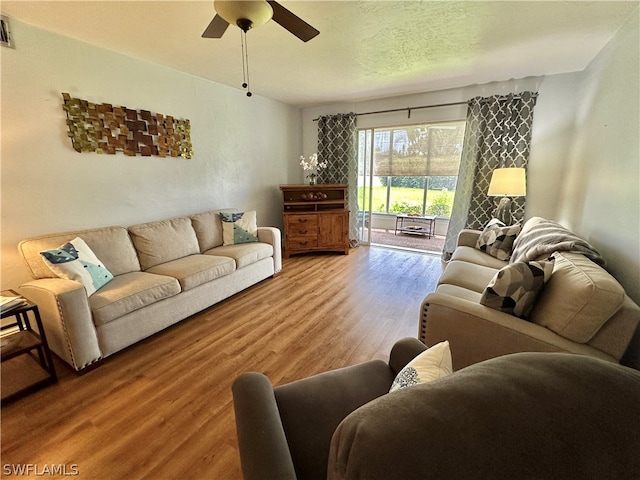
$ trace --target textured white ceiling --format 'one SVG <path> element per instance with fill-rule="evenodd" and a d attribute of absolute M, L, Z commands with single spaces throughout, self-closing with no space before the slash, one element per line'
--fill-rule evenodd
<path fill-rule="evenodd" d="M 512 79 L 582 70 L 632 14 L 637 16 L 639 2 L 530 1 L 282 1 L 282 5 L 321 31 L 320 35 L 307 43 L 302 42 L 272 21 L 248 32 L 249 63 L 252 92 L 298 106 L 308 106 L 344 101 L 355 101 Z M 0 10 L 11 18 L 112 50 L 167 66 L 240 89 L 242 70 L 239 29 L 230 26 L 222 39 L 202 39 L 201 35 L 215 13 L 212 1 L 23 1 L 2 1 Z M 15 38 L 18 49 L 21 39 Z"/>

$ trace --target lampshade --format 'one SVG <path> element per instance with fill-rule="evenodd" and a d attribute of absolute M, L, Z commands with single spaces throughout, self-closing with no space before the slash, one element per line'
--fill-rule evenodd
<path fill-rule="evenodd" d="M 273 15 L 273 9 L 265 0 L 244 0 L 240 1 L 232 0 L 215 0 L 214 7 L 217 14 L 230 24 L 237 25 L 245 31 L 250 28 L 259 26 L 269 21 Z"/>
<path fill-rule="evenodd" d="M 521 196 L 526 196 L 526 177 L 524 168 L 496 168 L 493 172 L 488 192 L 488 196 L 508 196 L 512 197 Z"/>

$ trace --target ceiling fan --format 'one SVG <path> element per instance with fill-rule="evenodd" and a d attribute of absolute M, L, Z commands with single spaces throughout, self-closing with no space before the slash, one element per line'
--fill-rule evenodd
<path fill-rule="evenodd" d="M 281 26 L 300 39 L 306 42 L 317 36 L 320 32 L 277 2 L 270 0 L 214 0 L 214 6 L 216 14 L 202 35 L 203 38 L 221 38 L 230 24 L 235 24 L 245 33 L 250 29 L 261 25 L 272 19 Z"/>
<path fill-rule="evenodd" d="M 320 32 L 275 1 L 269 0 L 214 0 L 214 6 L 216 14 L 202 35 L 203 38 L 221 38 L 230 24 L 235 24 L 241 29 L 243 74 L 242 88 L 247 89 L 246 96 L 251 97 L 249 82 L 248 53 L 246 39 L 246 32 L 252 28 L 259 26 L 272 19 L 284 28 L 303 41 L 306 42 L 317 36 Z"/>

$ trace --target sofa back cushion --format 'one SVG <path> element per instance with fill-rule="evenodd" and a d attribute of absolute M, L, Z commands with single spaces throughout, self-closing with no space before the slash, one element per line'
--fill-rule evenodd
<path fill-rule="evenodd" d="M 189 217 L 181 217 L 136 225 L 129 228 L 129 232 L 136 250 L 137 250 L 141 268 L 145 270 L 157 265 L 190 255 L 199 253 L 198 241 Z"/>
<path fill-rule="evenodd" d="M 220 213 L 236 213 L 238 209 L 230 208 L 222 209 L 205 212 L 197 214 L 191 216 L 192 225 L 197 237 L 200 249 L 200 252 L 205 252 L 213 248 L 218 247 L 223 245 L 223 228 Z"/>
<path fill-rule="evenodd" d="M 579 343 L 588 343 L 610 317 L 614 315 L 623 304 L 625 292 L 622 286 L 605 270 L 581 254 L 566 252 L 556 252 L 553 273 L 543 289 L 529 318 L 533 322 L 546 327 L 564 337 Z"/>
<path fill-rule="evenodd" d="M 34 279 L 49 278 L 55 278 L 56 274 L 47 266 L 39 252 L 57 248 L 77 237 L 81 238 L 101 261 L 105 268 L 114 275 L 119 275 L 136 271 L 140 271 L 140 263 L 128 232 L 124 227 L 112 226 L 108 227 L 46 235 L 22 241 L 18 247 L 19 252 L 25 261 L 31 275 Z"/>

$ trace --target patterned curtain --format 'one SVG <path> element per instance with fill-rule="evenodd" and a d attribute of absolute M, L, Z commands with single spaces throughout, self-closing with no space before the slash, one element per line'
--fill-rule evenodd
<path fill-rule="evenodd" d="M 504 96 L 494 96 L 486 98 L 477 97 L 469 101 L 463 150 L 452 212 L 443 252 L 443 259 L 448 260 L 455 248 L 458 234 L 464 228 L 482 229 L 491 218 L 496 206 L 495 199 L 487 195 L 493 169 L 504 167 L 512 167 L 527 168 L 529 154 L 533 111 L 537 97 L 537 92 L 523 92 Z M 512 206 L 513 218 L 521 220 L 524 214 L 525 197 L 518 197 L 513 200 Z"/>
<path fill-rule="evenodd" d="M 350 211 L 349 220 L 349 238 L 351 247 L 357 247 L 359 243 L 359 237 L 357 225 L 357 200 L 358 196 L 357 187 L 357 132 L 356 123 L 357 117 L 355 113 L 326 116 L 321 116 L 318 121 L 318 162 L 326 161 L 328 165 L 326 169 L 319 172 L 318 177 L 318 182 L 328 184 L 348 184 L 348 207 Z"/>

